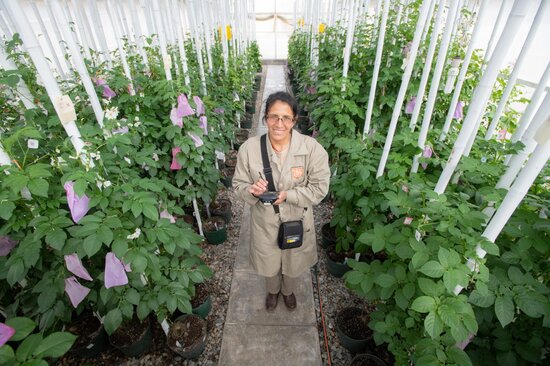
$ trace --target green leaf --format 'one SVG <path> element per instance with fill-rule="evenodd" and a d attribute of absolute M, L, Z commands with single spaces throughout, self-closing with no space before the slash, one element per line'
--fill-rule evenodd
<path fill-rule="evenodd" d="M 374 282 L 380 286 L 384 288 L 388 288 L 394 285 L 395 283 L 395 278 L 392 276 L 386 273 L 381 273 L 375 280 Z"/>
<path fill-rule="evenodd" d="M 20 341 L 28 336 L 35 328 L 37 324 L 32 320 L 28 318 L 24 317 L 14 317 L 16 318 L 7 319 L 5 324 L 17 330 L 10 340 L 15 341 Z"/>
<path fill-rule="evenodd" d="M 425 329 L 432 339 L 434 339 L 440 335 L 443 330 L 443 324 L 440 318 L 439 317 L 435 312 L 430 312 L 426 317 L 424 321 L 424 327 Z"/>
<path fill-rule="evenodd" d="M 407 283 L 403 288 L 403 295 L 409 300 L 413 297 L 416 291 L 416 288 L 414 284 L 412 283 Z"/>
<path fill-rule="evenodd" d="M 45 164 L 34 164 L 28 168 L 28 174 L 30 178 L 38 178 L 51 177 L 52 175 L 49 170 L 50 166 Z"/>
<path fill-rule="evenodd" d="M 422 266 L 427 262 L 429 258 L 429 254 L 427 251 L 423 250 L 424 251 L 419 251 L 414 254 L 412 258 L 412 264 L 415 269 L 419 269 Z"/>
<path fill-rule="evenodd" d="M 16 283 L 24 278 L 25 270 L 23 259 L 19 258 L 12 263 L 8 271 L 7 278 L 8 283 L 12 286 Z"/>
<path fill-rule="evenodd" d="M 434 296 L 434 297 L 439 295 L 438 285 L 432 280 L 427 278 L 421 277 L 417 279 L 420 290 L 424 293 L 429 296 Z"/>
<path fill-rule="evenodd" d="M 28 188 L 30 192 L 34 195 L 35 195 L 48 198 L 48 194 L 49 184 L 45 179 L 39 178 L 35 178 L 28 181 Z"/>
<path fill-rule="evenodd" d="M 7 220 L 12 216 L 13 211 L 16 207 L 14 203 L 9 201 L 3 201 L 5 202 L 0 202 L 0 218 Z"/>
<path fill-rule="evenodd" d="M 481 248 L 483 249 L 489 254 L 496 256 L 498 256 L 500 251 L 499 247 L 495 244 L 487 240 L 480 242 L 480 244 Z"/>
<path fill-rule="evenodd" d="M 66 232 L 62 229 L 58 228 L 54 228 L 53 230 L 48 232 L 45 239 L 46 243 L 50 245 L 53 248 L 57 250 L 62 250 L 67 238 L 67 236 Z"/>
<path fill-rule="evenodd" d="M 438 308 L 438 314 L 442 320 L 444 324 L 445 324 L 451 328 L 459 325 L 460 323 L 460 319 L 455 310 L 451 308 L 448 305 L 444 304 Z"/>
<path fill-rule="evenodd" d="M 443 267 L 439 262 L 435 261 L 430 261 L 426 263 L 418 270 L 421 272 L 430 277 L 434 278 L 438 278 L 442 276 L 444 272 L 444 268 Z"/>
<path fill-rule="evenodd" d="M 104 325 L 106 332 L 110 335 L 119 327 L 122 322 L 122 314 L 120 310 L 121 309 L 116 308 L 111 310 L 110 310 L 105 317 L 104 321 Z"/>
<path fill-rule="evenodd" d="M 71 347 L 77 338 L 77 336 L 67 332 L 55 332 L 46 337 L 38 347 L 34 353 L 35 357 L 60 357 L 68 351 Z"/>
<path fill-rule="evenodd" d="M 125 296 L 126 300 L 130 303 L 134 305 L 138 305 L 140 301 L 140 296 L 138 292 L 138 291 L 133 288 L 130 288 L 126 291 Z"/>
<path fill-rule="evenodd" d="M 508 269 L 508 276 L 512 282 L 516 285 L 521 285 L 525 283 L 524 275 L 520 269 L 514 266 L 510 266 Z"/>
<path fill-rule="evenodd" d="M 135 201 L 132 203 L 131 210 L 133 215 L 137 218 L 142 212 L 142 206 L 140 202 Z"/>
<path fill-rule="evenodd" d="M 147 217 L 152 220 L 157 221 L 159 220 L 159 216 L 158 211 L 154 205 L 145 204 L 144 206 L 143 204 L 143 214 Z"/>
<path fill-rule="evenodd" d="M 433 311 L 435 307 L 435 299 L 431 297 L 427 296 L 421 296 L 417 298 L 416 298 L 411 305 L 410 308 L 418 312 L 423 313 L 427 313 Z"/>
<path fill-rule="evenodd" d="M 364 278 L 364 274 L 362 272 L 356 271 L 348 271 L 345 275 L 344 279 L 351 285 L 356 285 L 360 283 L 363 279 Z"/>
<path fill-rule="evenodd" d="M 136 254 L 136 255 L 132 260 L 131 264 L 132 268 L 132 270 L 138 273 L 143 273 L 145 270 L 147 266 L 147 258 L 144 256 L 140 254 Z"/>
<path fill-rule="evenodd" d="M 85 252 L 88 256 L 89 257 L 91 257 L 99 251 L 102 245 L 102 241 L 98 239 L 96 235 L 92 234 L 85 239 L 83 243 L 83 247 Z"/>
<path fill-rule="evenodd" d="M 16 359 L 21 362 L 23 362 L 30 358 L 41 343 L 43 339 L 41 334 L 32 334 L 27 337 L 22 342 L 17 349 L 16 354 Z"/>
<path fill-rule="evenodd" d="M 507 296 L 498 296 L 495 301 L 495 313 L 503 328 L 507 325 L 512 322 L 514 315 L 514 305 L 511 297 Z"/>
<path fill-rule="evenodd" d="M 460 349 L 456 347 L 450 347 L 446 349 L 448 360 L 449 361 L 450 361 L 457 365 L 464 366 L 469 366 L 473 365 L 467 353 Z"/>
<path fill-rule="evenodd" d="M 477 290 L 473 290 L 469 297 L 468 301 L 473 304 L 477 306 L 482 307 L 484 308 L 489 307 L 493 304 L 495 300 L 495 296 L 491 293 L 488 293 L 488 294 L 484 296 Z"/>
<path fill-rule="evenodd" d="M 145 319 L 149 313 L 150 312 L 150 308 L 148 306 L 146 301 L 141 301 L 137 307 L 136 312 L 138 316 L 139 319 Z M 192 312 L 191 308 L 188 313 L 190 314 Z"/>
<path fill-rule="evenodd" d="M 15 364 L 15 355 L 13 350 L 9 345 L 5 345 L 1 347 L 0 348 L 0 365 L 8 365 Z"/>
<path fill-rule="evenodd" d="M 113 233 L 110 228 L 105 225 L 101 225 L 97 231 L 97 239 L 108 246 L 110 245 L 113 239 Z"/>

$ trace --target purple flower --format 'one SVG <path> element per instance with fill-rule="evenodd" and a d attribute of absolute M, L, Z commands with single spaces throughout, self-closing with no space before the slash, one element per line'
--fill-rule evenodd
<path fill-rule="evenodd" d="M 473 334 L 469 334 L 466 340 L 463 341 L 456 344 L 456 347 L 462 350 L 464 350 L 471 341 L 472 340 L 474 336 Z"/>
<path fill-rule="evenodd" d="M 96 85 L 99 86 L 104 85 L 106 84 L 106 80 L 101 78 L 97 78 L 93 79 Z"/>
<path fill-rule="evenodd" d="M 190 115 L 194 114 L 194 110 L 189 106 L 188 100 L 185 94 L 180 94 L 177 99 L 178 99 L 177 116 L 181 118 L 182 117 L 190 116 Z"/>
<path fill-rule="evenodd" d="M 125 266 L 121 260 L 120 261 L 112 251 L 106 255 L 105 260 L 105 287 L 109 288 L 128 284 L 128 279 L 126 274 L 127 270 Z"/>
<path fill-rule="evenodd" d="M 458 101 L 453 115 L 453 118 L 458 119 L 462 119 L 463 117 L 463 103 L 462 101 Z"/>
<path fill-rule="evenodd" d="M 71 275 L 71 277 L 65 279 L 65 291 L 68 295 L 72 304 L 76 308 L 80 304 L 90 291 L 90 289 L 81 285 L 75 277 Z"/>
<path fill-rule="evenodd" d="M 117 95 L 107 84 L 103 85 L 103 96 L 107 98 L 112 98 L 116 96 Z"/>
<path fill-rule="evenodd" d="M 176 158 L 177 154 L 177 153 L 181 152 L 181 148 L 179 147 L 174 147 L 172 150 L 172 158 L 173 156 L 172 162 L 170 168 L 172 170 L 178 170 L 182 169 L 182 166 L 178 163 Z"/>
<path fill-rule="evenodd" d="M 88 272 L 82 264 L 77 254 L 73 252 L 73 254 L 64 256 L 66 268 L 75 275 L 83 279 L 91 281 L 93 280 Z"/>
<path fill-rule="evenodd" d="M 194 143 L 197 148 L 203 145 L 203 142 L 201 138 L 196 135 L 192 133 L 188 133 L 189 137 L 190 136 Z"/>
<path fill-rule="evenodd" d="M 3 323 L 0 323 L 0 347 L 2 347 L 15 333 L 15 329 Z"/>
<path fill-rule="evenodd" d="M 430 146 L 426 145 L 423 151 L 422 156 L 422 157 L 429 158 L 432 156 L 433 152 L 432 148 Z M 425 169 L 427 168 L 427 163 L 423 163 L 421 164 L 424 170 Z"/>
<path fill-rule="evenodd" d="M 317 90 L 316 87 L 312 86 L 313 87 L 308 87 L 307 90 L 308 94 L 316 94 Z"/>
<path fill-rule="evenodd" d="M 18 243 L 18 241 L 12 239 L 8 236 L 0 236 L 0 256 L 7 256 L 11 251 Z"/>
<path fill-rule="evenodd" d="M 208 128 L 207 117 L 203 115 L 199 117 L 199 126 L 203 129 L 204 133 L 204 135 L 208 135 Z"/>
<path fill-rule="evenodd" d="M 204 115 L 205 113 L 205 108 L 203 103 L 200 97 L 196 96 L 194 96 L 193 99 L 196 105 L 197 109 L 196 114 L 198 115 L 196 116 Z"/>
<path fill-rule="evenodd" d="M 120 128 L 112 130 L 112 133 L 115 134 L 125 134 L 129 132 L 129 128 L 126 126 Z"/>
<path fill-rule="evenodd" d="M 65 182 L 64 188 L 66 191 L 68 205 L 70 210 L 73 221 L 76 223 L 85 216 L 89 209 L 89 198 L 85 195 L 79 197 L 75 194 L 72 181 Z"/>
<path fill-rule="evenodd" d="M 169 219 L 170 223 L 175 223 L 176 221 L 176 220 L 173 215 L 171 215 L 165 208 L 160 214 L 160 218 L 164 218 Z"/>
<path fill-rule="evenodd" d="M 224 114 L 225 111 L 224 108 L 218 107 L 214 109 L 214 112 L 218 114 Z"/>
<path fill-rule="evenodd" d="M 178 108 L 173 108 L 171 111 L 170 116 L 171 122 L 172 120 L 173 125 L 178 126 L 181 128 L 183 127 L 183 121 L 182 117 L 178 115 Z"/>
<path fill-rule="evenodd" d="M 506 129 L 502 129 L 498 131 L 497 135 L 497 139 L 503 141 L 501 140 L 505 140 L 507 136 L 507 131 Z"/>
<path fill-rule="evenodd" d="M 416 96 L 413 96 L 408 102 L 406 105 L 405 112 L 407 114 L 412 114 L 414 110 L 416 101 Z"/>

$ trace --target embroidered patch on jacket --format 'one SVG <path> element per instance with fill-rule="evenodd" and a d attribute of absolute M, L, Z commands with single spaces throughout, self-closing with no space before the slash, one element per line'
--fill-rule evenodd
<path fill-rule="evenodd" d="M 296 180 L 302 178 L 302 177 L 304 173 L 304 167 L 302 166 L 298 166 L 300 167 L 292 167 L 291 170 L 292 174 L 292 178 Z"/>

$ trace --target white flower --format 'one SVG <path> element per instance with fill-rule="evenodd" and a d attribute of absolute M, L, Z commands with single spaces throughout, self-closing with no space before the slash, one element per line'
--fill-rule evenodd
<path fill-rule="evenodd" d="M 139 95 L 141 98 L 144 98 L 144 93 L 142 92 L 140 92 Z"/>
<path fill-rule="evenodd" d="M 481 159 L 481 162 L 484 163 L 488 160 L 487 159 L 484 155 Z"/>
<path fill-rule="evenodd" d="M 109 180 L 105 180 L 107 181 L 103 182 L 103 186 L 106 188 L 111 186 L 112 184 Z"/>
<path fill-rule="evenodd" d="M 124 159 L 127 163 L 131 165 L 131 161 L 128 157 L 124 157 Z"/>
<path fill-rule="evenodd" d="M 105 105 L 109 105 L 110 103 L 110 99 L 102 99 L 102 103 Z"/>
<path fill-rule="evenodd" d="M 141 165 L 142 169 L 144 169 L 145 171 L 149 171 L 149 167 L 144 163 L 142 163 L 142 167 Z"/>
<path fill-rule="evenodd" d="M 157 153 L 153 153 L 152 158 L 154 161 L 159 161 L 159 157 L 158 157 Z"/>
<path fill-rule="evenodd" d="M 135 232 L 132 234 L 127 236 L 127 239 L 131 240 L 136 239 L 140 237 L 141 232 L 140 228 L 136 228 Z"/>
<path fill-rule="evenodd" d="M 139 121 L 135 123 L 134 126 L 137 127 L 142 124 L 141 123 L 141 121 L 140 123 Z"/>
<path fill-rule="evenodd" d="M 96 187 L 97 185 L 98 189 L 102 190 L 103 182 L 99 180 L 96 182 Z"/>
<path fill-rule="evenodd" d="M 134 119 L 135 122 L 139 121 L 139 116 L 136 116 Z"/>
<path fill-rule="evenodd" d="M 119 111 L 118 112 L 118 107 L 112 107 L 114 108 L 110 108 L 105 111 L 105 117 L 110 120 L 113 120 L 117 118 Z"/>

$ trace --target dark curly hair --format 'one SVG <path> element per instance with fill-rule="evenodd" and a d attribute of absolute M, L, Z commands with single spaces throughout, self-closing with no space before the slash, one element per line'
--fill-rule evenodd
<path fill-rule="evenodd" d="M 268 112 L 275 102 L 279 101 L 288 104 L 291 108 L 293 113 L 293 117 L 296 117 L 298 113 L 298 106 L 296 101 L 288 92 L 279 91 L 269 95 L 266 101 L 264 116 L 264 118 L 267 116 Z"/>

